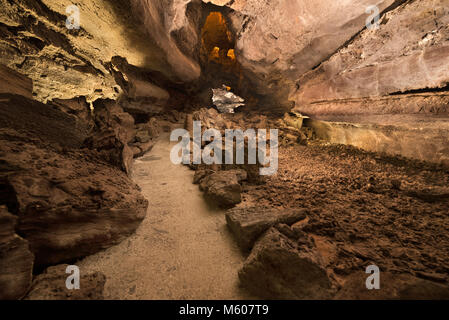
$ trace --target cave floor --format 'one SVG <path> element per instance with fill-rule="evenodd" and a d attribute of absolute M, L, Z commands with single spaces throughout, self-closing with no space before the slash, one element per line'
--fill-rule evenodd
<path fill-rule="evenodd" d="M 118 245 L 84 259 L 78 264 L 81 272 L 100 271 L 106 275 L 107 280 L 104 293 L 105 299 L 246 299 L 253 298 L 239 288 L 237 272 L 245 259 L 233 240 L 226 226 L 224 213 L 205 202 L 202 194 L 196 186 L 192 184 L 194 173 L 186 167 L 172 164 L 169 158 L 171 146 L 168 135 L 163 135 L 151 151 L 135 161 L 132 178 L 141 187 L 143 195 L 149 200 L 147 216 L 134 235 Z"/>
<path fill-rule="evenodd" d="M 343 284 L 345 276 L 355 272 L 364 271 L 366 266 L 372 263 L 376 264 L 381 270 L 396 273 L 404 273 L 448 284 L 449 277 L 449 170 L 445 167 L 403 158 L 366 152 L 349 146 L 318 144 L 307 146 L 296 145 L 280 148 L 278 174 L 268 178 L 265 184 L 256 186 L 246 185 L 241 207 L 263 206 L 279 208 L 304 208 L 307 212 L 308 220 L 304 227 L 305 231 L 318 237 L 328 248 L 328 267 Z"/>
<path fill-rule="evenodd" d="M 447 168 L 418 161 L 366 152 L 347 146 L 315 143 L 308 146 L 296 145 L 279 148 L 279 168 L 277 174 L 266 179 L 266 183 L 258 185 L 244 184 L 243 200 L 239 207 L 306 208 L 308 219 L 300 225 L 326 248 L 327 268 L 342 286 L 347 276 L 364 270 L 367 265 L 375 263 L 383 272 L 404 273 L 448 284 L 449 264 L 449 172 Z M 132 178 L 142 189 L 143 194 L 150 202 L 147 216 L 135 234 L 117 246 L 84 259 L 79 265 L 84 272 L 100 271 L 106 274 L 105 299 L 254 299 L 240 287 L 237 274 L 245 259 L 226 227 L 224 212 L 206 203 L 197 186 L 192 184 L 193 172 L 186 167 L 172 164 L 169 158 L 171 146 L 165 134 L 151 152 L 135 161 Z"/>

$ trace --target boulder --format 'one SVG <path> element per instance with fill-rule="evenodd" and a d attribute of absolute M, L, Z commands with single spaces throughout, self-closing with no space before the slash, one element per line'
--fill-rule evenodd
<path fill-rule="evenodd" d="M 50 267 L 34 279 L 31 289 L 25 299 L 28 300 L 104 300 L 103 292 L 106 279 L 105 275 L 100 272 L 96 272 L 84 274 L 82 268 L 80 271 L 80 288 L 78 289 L 69 290 L 66 286 L 66 280 L 71 274 L 66 274 L 66 269 L 68 265 L 64 264 Z"/>
<path fill-rule="evenodd" d="M 133 143 L 130 148 L 133 152 L 134 156 L 134 158 L 142 157 L 143 156 L 153 148 L 154 144 L 153 140 L 148 142 L 144 143 Z"/>
<path fill-rule="evenodd" d="M 34 257 L 29 248 L 28 241 L 22 238 L 16 234 L 15 229 L 18 218 L 10 213 L 5 206 L 0 206 L 0 294 L 0 300 L 13 300 L 22 298 L 25 295 L 31 284 Z"/>
<path fill-rule="evenodd" d="M 252 293 L 264 299 L 330 299 L 336 290 L 336 283 L 327 273 L 322 255 L 317 248 L 312 237 L 299 230 L 294 230 L 285 225 L 279 225 L 269 229 L 256 243 L 250 255 L 239 272 L 239 277 L 242 285 Z"/>
<path fill-rule="evenodd" d="M 26 141 L 27 137 L 8 128 L 8 136 L 0 135 L 1 144 L 4 151 L 2 171 L 8 178 L 3 180 L 1 188 L 9 193 L 9 205 L 18 215 L 17 233 L 29 242 L 30 250 L 35 256 L 35 265 L 39 267 L 72 261 L 97 252 L 119 243 L 134 232 L 145 216 L 148 203 L 140 193 L 139 188 L 119 169 L 106 163 L 95 153 L 89 150 L 77 151 L 70 150 L 60 153 L 39 144 L 29 143 L 17 144 L 17 141 Z"/>
<path fill-rule="evenodd" d="M 128 145 L 123 143 L 118 137 L 113 130 L 109 129 L 96 133 L 85 140 L 84 145 L 86 147 L 97 152 L 101 157 L 103 159 L 109 163 L 119 168 L 130 175 L 134 153 Z"/>
<path fill-rule="evenodd" d="M 197 169 L 195 172 L 193 182 L 195 184 L 200 184 L 205 177 L 209 175 L 214 173 L 216 171 L 214 171 L 210 169 Z"/>
<path fill-rule="evenodd" d="M 281 223 L 289 225 L 293 224 L 306 218 L 306 211 L 301 209 L 277 209 L 253 207 L 251 208 L 235 208 L 227 211 L 226 216 L 227 225 L 235 237 L 240 248 L 245 251 L 249 251 L 258 237 L 271 227 L 277 224 Z"/>
<path fill-rule="evenodd" d="M 142 143 L 148 143 L 151 139 L 150 134 L 149 136 L 148 130 L 144 130 L 140 131 L 137 131 L 135 138 L 137 142 Z"/>
<path fill-rule="evenodd" d="M 229 171 L 219 171 L 210 175 L 206 176 L 202 181 L 200 185 L 200 190 L 204 191 L 207 198 L 215 202 L 222 207 L 231 207 L 241 202 L 241 195 L 242 189 L 239 183 L 239 176 L 235 171 L 231 170 Z"/>
<path fill-rule="evenodd" d="M 159 137 L 160 133 L 161 133 L 161 129 L 156 118 L 151 118 L 148 123 L 148 130 L 149 134 L 153 139 Z"/>

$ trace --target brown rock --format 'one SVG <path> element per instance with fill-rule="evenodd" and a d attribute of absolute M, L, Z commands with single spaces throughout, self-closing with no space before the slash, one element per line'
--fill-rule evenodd
<path fill-rule="evenodd" d="M 153 148 L 154 144 L 154 142 L 152 141 L 150 141 L 146 143 L 136 143 L 132 144 L 131 148 L 132 148 L 134 154 L 134 158 L 142 157 L 143 156 Z"/>
<path fill-rule="evenodd" d="M 94 106 L 94 117 L 97 131 L 102 132 L 100 131 L 112 129 L 117 136 L 119 140 L 126 144 L 127 144 L 133 141 L 136 134 L 134 118 L 128 113 L 123 110 L 116 102 L 112 100 L 107 99 L 105 100 L 99 100 L 95 101 Z"/>
<path fill-rule="evenodd" d="M 239 272 L 240 281 L 251 293 L 266 299 L 329 299 L 335 291 L 333 281 L 327 274 L 321 254 L 316 247 L 312 238 L 303 232 L 291 229 L 287 226 L 283 225 L 269 229 L 256 243 L 250 255 Z"/>
<path fill-rule="evenodd" d="M 142 143 L 148 143 L 151 139 L 151 138 L 147 130 L 143 131 L 137 131 L 135 138 L 137 142 Z"/>
<path fill-rule="evenodd" d="M 209 169 L 199 169 L 195 171 L 195 173 L 193 181 L 194 184 L 200 184 L 205 177 L 209 175 L 214 173 L 216 171 Z"/>
<path fill-rule="evenodd" d="M 409 274 L 395 274 L 388 272 L 384 272 L 380 271 L 380 289 L 367 290 L 366 285 L 366 280 L 370 275 L 363 272 L 356 273 L 349 276 L 342 288 L 333 299 L 340 300 L 379 300 L 390 299 L 394 300 L 398 299 L 403 300 L 449 300 L 449 287 L 444 285 L 427 280 L 417 278 Z"/>
<path fill-rule="evenodd" d="M 134 119 L 112 100 L 99 100 L 94 103 L 95 110 L 94 117 L 96 126 L 94 132 L 83 144 L 90 149 L 95 150 L 108 162 L 118 167 L 129 174 L 131 172 L 132 162 L 135 153 L 127 145 L 132 141 L 136 135 L 134 124 Z"/>
<path fill-rule="evenodd" d="M 200 185 L 200 189 L 205 192 L 205 196 L 211 200 L 215 202 L 222 207 L 231 207 L 241 202 L 241 195 L 242 189 L 239 183 L 239 179 L 236 172 L 230 171 L 220 171 L 207 176 L 203 179 Z"/>
<path fill-rule="evenodd" d="M 111 164 L 116 166 L 125 172 L 129 174 L 131 170 L 134 154 L 128 145 L 123 143 L 112 130 L 108 129 L 97 133 L 86 139 L 84 145 L 90 149 L 97 151 L 100 156 L 105 160 Z"/>
<path fill-rule="evenodd" d="M 185 119 L 184 128 L 184 129 L 188 131 L 190 135 L 190 137 L 193 137 L 193 115 L 191 114 L 187 114 Z"/>
<path fill-rule="evenodd" d="M 31 289 L 25 299 L 28 300 L 104 300 L 103 292 L 106 279 L 105 275 L 99 272 L 84 274 L 82 268 L 80 271 L 80 289 L 69 290 L 66 286 L 66 279 L 71 275 L 66 273 L 66 269 L 68 265 L 64 264 L 50 267 L 34 279 Z"/>
<path fill-rule="evenodd" d="M 285 209 L 283 210 L 267 208 L 260 208 L 255 207 L 251 208 L 235 208 L 227 211 L 226 216 L 227 225 L 230 229 L 236 238 L 237 242 L 242 250 L 249 251 L 258 237 L 271 227 L 280 223 L 290 225 L 306 218 L 306 214 L 304 210 L 298 209 Z"/>
<path fill-rule="evenodd" d="M 0 65 L 0 82 L 3 84 L 0 88 L 0 93 L 10 93 L 20 95 L 32 99 L 33 85 L 32 80 L 26 76 L 25 76 L 20 73 L 1 64 Z"/>
<path fill-rule="evenodd" d="M 158 122 L 156 118 L 151 118 L 148 123 L 148 131 L 150 136 L 154 139 L 158 137 L 159 137 L 160 133 L 161 133 L 161 129 Z"/>
<path fill-rule="evenodd" d="M 89 104 L 87 102 L 85 97 L 78 97 L 71 99 L 54 99 L 51 103 L 51 105 L 56 107 L 60 110 L 66 113 L 76 116 L 80 120 L 90 124 L 88 125 L 93 127 L 93 119 Z"/>
<path fill-rule="evenodd" d="M 28 242 L 15 233 L 15 228 L 18 218 L 8 212 L 7 206 L 0 206 L 0 293 L 0 300 L 10 300 L 19 299 L 23 297 L 31 285 L 33 264 L 34 258 L 33 254 L 30 252 Z"/>
<path fill-rule="evenodd" d="M 4 152 L 2 156 L 1 171 L 9 178 L 1 180 L 1 187 L 7 197 L 7 204 L 19 217 L 17 232 L 29 242 L 30 250 L 35 256 L 35 265 L 40 266 L 60 263 L 83 257 L 121 242 L 124 238 L 133 233 L 145 216 L 148 203 L 140 194 L 139 189 L 121 170 L 104 162 L 96 153 L 88 150 L 79 151 L 69 150 L 61 154 L 38 141 L 34 142 L 26 134 L 17 132 L 10 128 L 1 128 L 0 141 Z M 30 141 L 27 143 L 20 143 L 16 141 Z"/>

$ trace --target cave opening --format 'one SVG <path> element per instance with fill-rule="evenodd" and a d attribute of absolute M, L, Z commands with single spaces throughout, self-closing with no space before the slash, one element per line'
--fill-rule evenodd
<path fill-rule="evenodd" d="M 228 24 L 223 14 L 217 11 L 214 11 L 209 13 L 203 26 L 201 32 L 201 58 L 203 62 L 207 61 L 208 62 L 212 61 L 225 67 L 232 68 L 236 63 L 235 53 L 234 49 L 235 43 L 234 38 L 228 27 Z"/>
<path fill-rule="evenodd" d="M 235 104 L 225 106 L 222 104 L 216 107 L 220 110 L 233 111 L 237 102 L 240 107 L 243 100 L 247 101 L 249 97 L 245 84 L 245 79 L 236 56 L 235 43 L 236 38 L 229 21 L 225 9 L 213 7 L 206 11 L 201 30 L 200 62 L 203 72 L 203 87 L 210 91 L 213 91 L 214 95 L 210 102 L 230 100 L 223 96 L 227 93 L 220 91 L 224 88 L 229 91 L 228 95 L 232 96 L 230 103 Z"/>

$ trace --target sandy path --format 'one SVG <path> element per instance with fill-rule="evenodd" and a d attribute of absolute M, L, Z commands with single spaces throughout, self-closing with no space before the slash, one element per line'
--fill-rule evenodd
<path fill-rule="evenodd" d="M 171 145 L 168 140 L 168 136 L 163 136 L 151 152 L 135 161 L 133 179 L 142 189 L 143 194 L 149 201 L 147 216 L 135 234 L 117 246 L 89 257 L 78 263 L 81 272 L 100 271 L 106 274 L 105 299 L 244 299 L 251 298 L 238 287 L 237 273 L 244 259 L 226 227 L 223 211 L 209 207 L 204 200 L 197 186 L 192 184 L 193 172 L 184 166 L 178 166 L 171 163 L 169 156 Z"/>

